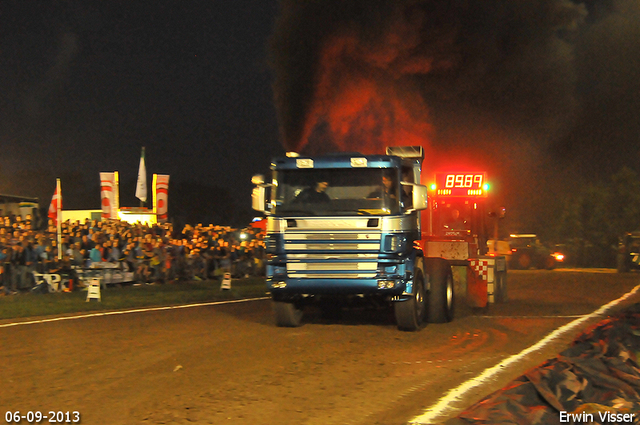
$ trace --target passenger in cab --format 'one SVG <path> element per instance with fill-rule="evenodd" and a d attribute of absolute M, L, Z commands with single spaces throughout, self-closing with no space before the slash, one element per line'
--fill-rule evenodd
<path fill-rule="evenodd" d="M 382 184 L 380 188 L 370 193 L 366 198 L 379 199 L 388 199 L 395 200 L 397 199 L 395 183 L 393 178 L 389 175 L 383 175 L 382 180 Z"/>

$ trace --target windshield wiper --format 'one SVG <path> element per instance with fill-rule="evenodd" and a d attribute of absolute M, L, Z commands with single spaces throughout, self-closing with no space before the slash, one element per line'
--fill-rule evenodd
<path fill-rule="evenodd" d="M 345 215 L 371 215 L 373 214 L 369 211 L 364 209 L 354 209 L 350 210 L 333 210 L 327 211 L 334 214 Z"/>

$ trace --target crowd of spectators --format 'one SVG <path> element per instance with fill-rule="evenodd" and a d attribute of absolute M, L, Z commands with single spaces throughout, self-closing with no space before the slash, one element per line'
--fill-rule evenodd
<path fill-rule="evenodd" d="M 97 220 L 67 221 L 61 224 L 61 247 L 58 246 L 56 228 L 50 220 L 47 230 L 35 229 L 29 215 L 24 218 L 13 216 L 0 217 L 0 280 L 5 294 L 12 294 L 33 289 L 36 284 L 34 273 L 60 273 L 72 280 L 78 278 L 74 270 L 88 268 L 97 263 L 108 263 L 124 271 L 133 272 L 135 283 L 142 284 L 169 283 L 177 281 L 189 281 L 219 278 L 228 272 L 234 277 L 243 277 L 263 275 L 265 253 L 264 232 L 250 226 L 244 229 L 234 229 L 226 226 L 210 225 L 188 225 L 176 230 L 171 223 L 160 223 L 152 225 L 134 224 L 116 220 L 102 221 Z M 59 248 L 62 254 L 60 260 L 58 254 Z"/>

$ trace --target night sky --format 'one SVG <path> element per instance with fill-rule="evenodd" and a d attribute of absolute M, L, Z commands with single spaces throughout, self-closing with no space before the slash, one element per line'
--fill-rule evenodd
<path fill-rule="evenodd" d="M 146 146 L 147 173 L 170 174 L 173 183 L 191 181 L 228 188 L 238 202 L 250 207 L 250 179 L 252 174 L 267 169 L 270 156 L 281 154 L 267 62 L 267 43 L 277 10 L 276 0 L 92 2 L 40 2 L 19 0 L 2 2 L 0 6 L 0 150 L 0 193 L 39 196 L 47 207 L 55 187 L 55 177 L 61 177 L 66 208 L 100 208 L 99 171 L 120 171 L 121 197 L 133 198 L 141 147 Z M 134 200 L 122 206 L 137 206 Z"/>
<path fill-rule="evenodd" d="M 289 0 L 153 2 L 64 2 L 3 1 L 0 7 L 0 193 L 38 196 L 47 206 L 57 177 L 61 177 L 67 208 L 99 208 L 98 171 L 120 171 L 122 199 L 132 199 L 141 146 L 146 146 L 147 173 L 171 174 L 172 184 L 195 182 L 201 187 L 218 186 L 229 191 L 239 210 L 250 208 L 250 175 L 267 170 L 271 157 L 292 148 L 313 154 L 335 149 L 373 153 L 396 141 L 424 145 L 434 167 L 483 167 L 491 174 L 507 208 L 517 214 L 540 207 L 547 192 L 558 198 L 584 183 L 602 179 L 626 165 L 638 170 L 640 162 L 640 3 L 635 0 L 497 0 L 491 1 Z"/>

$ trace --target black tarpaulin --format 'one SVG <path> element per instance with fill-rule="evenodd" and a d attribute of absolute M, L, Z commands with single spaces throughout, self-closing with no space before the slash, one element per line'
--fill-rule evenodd
<path fill-rule="evenodd" d="M 465 410 L 458 416 L 446 422 L 447 425 L 484 424 L 560 424 L 561 412 L 568 414 L 582 415 L 570 423 L 591 423 L 584 418 L 593 419 L 593 424 L 627 423 L 640 425 L 640 367 L 638 362 L 640 354 L 640 304 L 636 304 L 622 313 L 600 322 L 588 329 L 573 342 L 570 347 L 557 356 L 530 370 L 506 386 Z M 608 421 L 612 416 L 606 416 L 603 421 L 601 414 L 636 414 L 625 417 L 631 421 Z M 612 417 L 616 419 L 623 419 L 622 415 Z"/>

